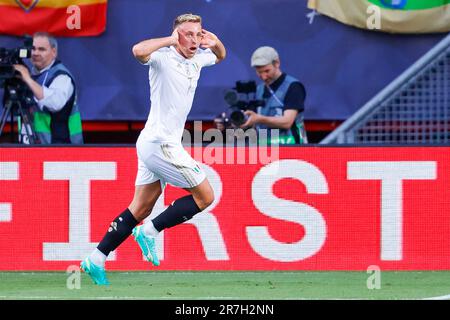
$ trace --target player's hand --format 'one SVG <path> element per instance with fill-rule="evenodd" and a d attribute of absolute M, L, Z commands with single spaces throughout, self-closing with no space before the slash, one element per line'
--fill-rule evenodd
<path fill-rule="evenodd" d="M 179 41 L 179 33 L 178 28 L 175 28 L 173 31 L 172 35 L 171 36 L 173 40 L 173 45 L 177 45 Z"/>
<path fill-rule="evenodd" d="M 256 112 L 249 110 L 247 110 L 243 112 L 245 113 L 243 114 L 247 115 L 248 119 L 247 120 L 244 124 L 239 127 L 241 128 L 247 128 L 252 126 L 257 123 L 258 123 L 259 114 L 255 113 Z"/>
<path fill-rule="evenodd" d="M 25 82 L 32 78 L 29 71 L 27 67 L 23 65 L 19 64 L 15 64 L 14 66 L 13 64 L 14 69 L 20 73 L 20 76 L 17 76 L 20 78 Z"/>
<path fill-rule="evenodd" d="M 216 46 L 218 38 L 216 35 L 211 32 L 207 31 L 206 29 L 202 29 L 201 34 L 202 32 L 202 39 L 200 43 L 200 47 L 205 48 L 210 48 Z"/>

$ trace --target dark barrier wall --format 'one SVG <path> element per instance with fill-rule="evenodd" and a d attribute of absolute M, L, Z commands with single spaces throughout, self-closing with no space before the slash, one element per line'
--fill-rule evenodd
<path fill-rule="evenodd" d="M 131 45 L 146 38 L 171 35 L 172 19 L 180 13 L 191 12 L 203 15 L 205 28 L 219 35 L 228 49 L 228 58 L 218 66 L 205 69 L 200 80 L 190 120 L 210 120 L 227 107 L 223 99 L 224 92 L 234 86 L 235 81 L 257 79 L 254 71 L 249 65 L 250 55 L 260 45 L 270 45 L 279 49 L 283 69 L 300 79 L 307 88 L 306 118 L 315 120 L 326 119 L 346 119 L 441 39 L 443 35 L 394 35 L 369 32 L 348 27 L 323 16 L 316 16 L 312 25 L 307 15 L 310 11 L 303 0 L 167 0 L 163 1 L 139 0 L 110 0 L 108 6 L 107 31 L 100 37 L 60 39 L 60 56 L 78 79 L 80 105 L 83 118 L 93 120 L 145 120 L 148 114 L 149 96 L 147 69 L 136 62 L 131 53 Z M 19 38 L 0 36 L 0 47 L 14 47 L 20 44 Z"/>

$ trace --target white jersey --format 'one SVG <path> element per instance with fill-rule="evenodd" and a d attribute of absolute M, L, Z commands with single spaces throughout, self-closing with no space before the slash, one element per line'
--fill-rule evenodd
<path fill-rule="evenodd" d="M 193 58 L 187 59 L 177 52 L 174 46 L 169 47 L 164 47 L 152 53 L 150 59 L 145 65 L 149 65 L 149 77 L 151 101 L 151 109 L 145 127 L 141 132 L 141 136 L 144 140 L 150 142 L 173 143 L 181 144 L 181 141 L 187 116 L 191 109 L 197 84 L 202 67 L 215 64 L 216 58 L 215 54 L 209 49 L 199 49 Z"/>

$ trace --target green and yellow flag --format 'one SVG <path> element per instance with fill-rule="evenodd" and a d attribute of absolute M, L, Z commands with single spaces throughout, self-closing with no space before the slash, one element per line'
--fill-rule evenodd
<path fill-rule="evenodd" d="M 366 29 L 380 29 L 377 31 L 382 31 L 396 33 L 425 33 L 450 32 L 450 0 L 308 0 L 308 7 L 337 20 L 343 23 Z M 380 27 L 374 28 L 374 24 Z"/>

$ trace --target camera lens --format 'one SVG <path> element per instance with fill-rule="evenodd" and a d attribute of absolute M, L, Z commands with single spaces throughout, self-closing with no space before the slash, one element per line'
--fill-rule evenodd
<path fill-rule="evenodd" d="M 243 111 L 238 109 L 231 112 L 230 117 L 230 122 L 236 126 L 240 126 L 246 122 L 248 118 L 248 117 Z"/>

